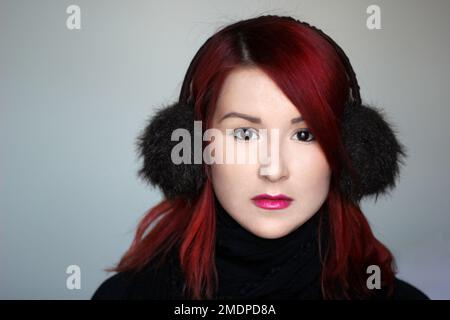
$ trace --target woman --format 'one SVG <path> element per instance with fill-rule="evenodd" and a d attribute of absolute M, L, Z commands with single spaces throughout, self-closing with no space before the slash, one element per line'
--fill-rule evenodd
<path fill-rule="evenodd" d="M 427 299 L 423 293 L 407 283 L 396 278 L 394 259 L 390 251 L 375 238 L 359 206 L 362 197 L 382 194 L 394 187 L 404 149 L 378 109 L 362 105 L 356 77 L 344 52 L 334 41 L 318 29 L 290 17 L 262 16 L 230 24 L 210 37 L 200 49 L 192 61 L 185 77 L 178 102 L 158 111 L 138 140 L 138 147 L 145 161 L 139 175 L 162 190 L 166 198 L 148 212 L 139 225 L 132 245 L 113 270 L 119 272 L 105 281 L 94 294 L 93 299 L 225 299 L 230 298 L 261 299 Z M 197 143 L 200 134 L 195 131 L 194 120 L 202 121 L 204 129 L 216 128 L 214 139 L 203 139 L 200 150 L 194 142 L 192 152 L 183 151 L 184 163 L 173 161 L 178 142 L 170 140 L 175 129 L 184 128 Z M 271 150 L 257 161 L 223 162 L 235 155 L 248 157 L 256 154 L 264 146 Z"/>

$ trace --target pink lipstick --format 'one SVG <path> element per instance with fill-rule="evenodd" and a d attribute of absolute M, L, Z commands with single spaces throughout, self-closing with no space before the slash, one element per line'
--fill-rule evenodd
<path fill-rule="evenodd" d="M 293 200 L 293 199 L 289 197 L 282 194 L 277 195 L 273 196 L 266 194 L 261 194 L 252 198 L 253 203 L 257 206 L 263 209 L 272 210 L 278 210 L 283 209 L 289 206 Z"/>

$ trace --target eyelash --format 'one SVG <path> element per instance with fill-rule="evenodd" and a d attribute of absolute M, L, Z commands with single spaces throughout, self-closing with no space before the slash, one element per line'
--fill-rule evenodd
<path fill-rule="evenodd" d="M 306 128 L 305 128 L 296 132 L 294 135 L 296 135 L 300 133 L 306 132 L 310 135 L 311 139 L 305 141 L 303 140 L 298 140 L 301 141 L 309 143 L 315 140 L 315 136 Z M 256 131 L 255 129 L 246 127 L 240 127 L 242 128 L 238 128 L 234 129 L 232 134 L 234 139 L 237 140 L 239 140 L 248 141 L 252 139 L 247 140 L 243 139 L 240 139 L 236 137 L 236 132 L 241 129 L 245 132 L 246 131 L 248 131 L 248 129 L 252 129 Z M 256 133 L 257 135 L 257 132 Z"/>

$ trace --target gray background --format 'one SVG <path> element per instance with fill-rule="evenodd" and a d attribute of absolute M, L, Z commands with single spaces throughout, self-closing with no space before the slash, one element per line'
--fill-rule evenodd
<path fill-rule="evenodd" d="M 137 223 L 144 213 L 161 199 L 159 191 L 149 187 L 135 177 L 139 164 L 133 143 L 154 108 L 177 98 L 183 77 L 194 54 L 207 38 L 224 25 L 261 14 L 293 15 L 321 28 L 338 42 L 348 54 L 358 76 L 364 100 L 383 107 L 398 130 L 399 139 L 408 147 L 409 157 L 397 187 L 390 196 L 363 202 L 362 206 L 376 234 L 394 253 L 398 262 L 400 277 L 416 285 L 432 298 L 450 298 L 450 221 L 449 208 L 450 155 L 448 126 L 450 114 L 450 1 L 189 1 L 0 1 L 0 299 L 88 299 L 108 274 L 102 270 L 118 260 L 130 244 Z M 374 3 L 381 7 L 382 30 L 368 30 L 365 25 L 367 6 Z M 80 290 L 66 290 L 66 267 L 72 264 L 81 266 L 82 286 Z M 66 8 L 71 4 L 80 5 L 82 30 L 66 29 Z"/>

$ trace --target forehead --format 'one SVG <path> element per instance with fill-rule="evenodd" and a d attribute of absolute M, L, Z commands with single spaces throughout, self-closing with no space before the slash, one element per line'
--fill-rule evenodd
<path fill-rule="evenodd" d="M 262 69 L 252 66 L 237 68 L 230 73 L 225 80 L 218 98 L 214 118 L 217 119 L 229 112 L 237 112 L 244 113 L 259 117 L 265 122 L 274 122 L 278 120 L 284 122 L 288 121 L 292 118 L 301 115 L 297 109 L 277 85 Z"/>

